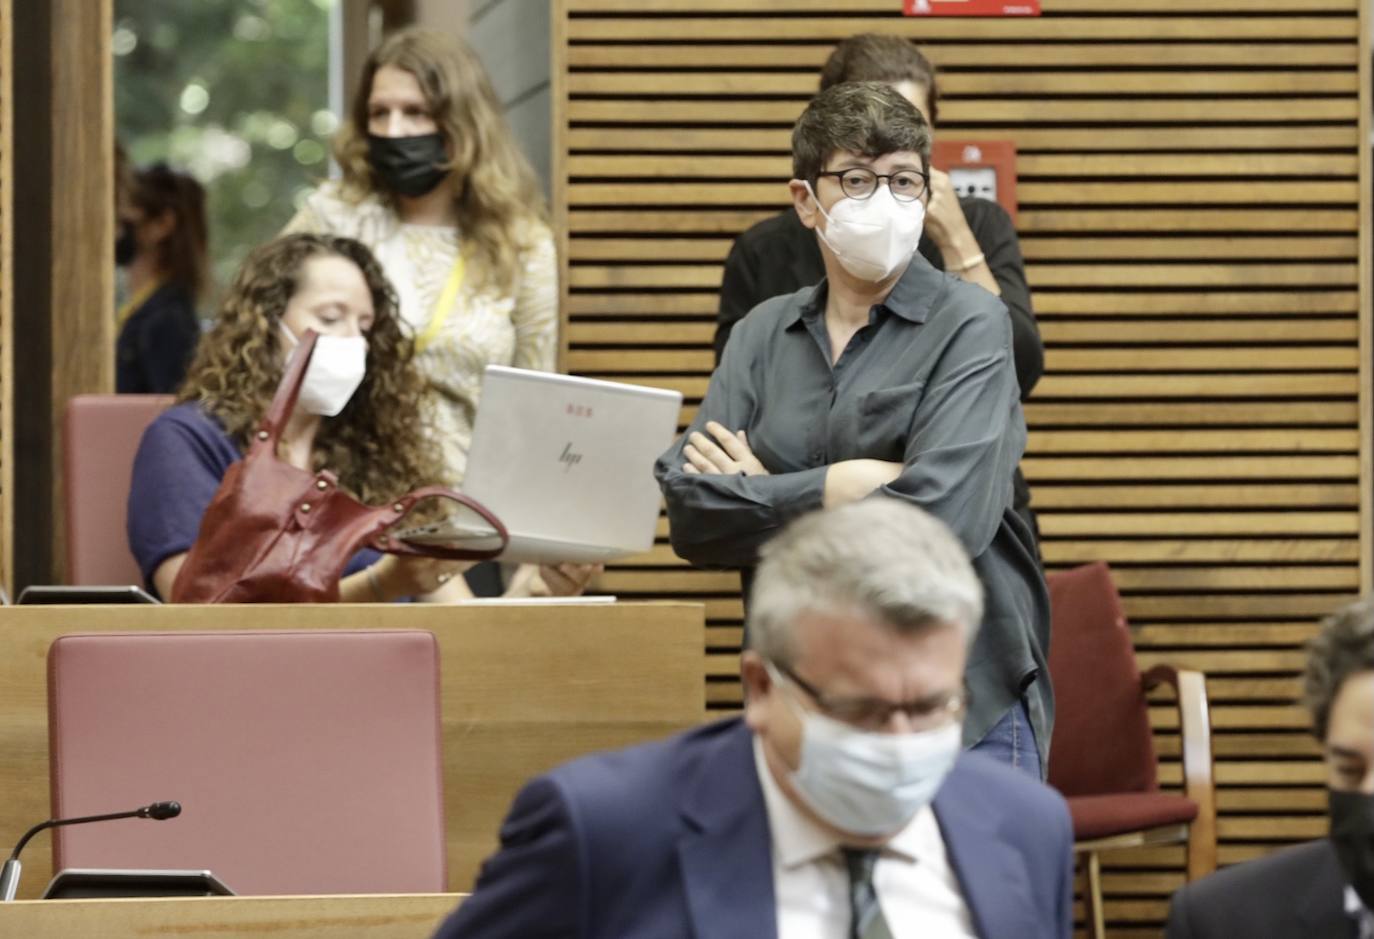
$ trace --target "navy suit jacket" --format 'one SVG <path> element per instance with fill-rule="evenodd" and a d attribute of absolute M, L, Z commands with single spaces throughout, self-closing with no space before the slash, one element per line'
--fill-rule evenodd
<path fill-rule="evenodd" d="M 651 744 L 579 759 L 532 781 L 519 793 L 501 831 L 501 847 L 483 866 L 474 891 L 440 929 L 437 939 L 538 939 L 543 936 L 594 939 L 770 939 L 776 935 L 770 830 L 755 764 L 751 733 L 741 721 L 731 719 Z M 1072 917 L 1072 831 L 1065 803 L 1056 793 L 1021 774 L 977 755 L 963 754 L 933 803 L 951 862 L 982 939 L 1034 939 L 1070 936 Z"/>
<path fill-rule="evenodd" d="M 1330 840 L 1324 839 L 1296 846 L 1259 859 L 1234 866 L 1180 888 L 1172 898 L 1166 932 L 1167 939 L 1309 939 L 1356 939 L 1358 924 L 1344 913 L 1344 891 L 1347 883 Z"/>

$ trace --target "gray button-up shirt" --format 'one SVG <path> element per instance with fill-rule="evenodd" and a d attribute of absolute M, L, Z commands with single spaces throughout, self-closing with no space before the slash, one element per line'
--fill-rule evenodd
<path fill-rule="evenodd" d="M 713 419 L 733 431 L 745 429 L 752 450 L 772 476 L 694 475 L 682 472 L 687 434 L 657 460 L 655 471 L 666 498 L 674 550 L 697 566 L 751 569 L 760 547 L 794 517 L 821 506 L 827 465 L 858 457 L 901 462 L 906 469 L 879 494 L 910 501 L 945 521 L 962 540 L 986 589 L 986 613 L 966 671 L 973 698 L 964 732 L 967 743 L 977 742 L 1025 691 L 1042 759 L 1047 758 L 1053 707 L 1047 672 L 1049 619 L 1047 591 L 1036 560 L 1032 533 L 1012 509 L 1012 476 L 1025 447 L 1026 431 L 1011 350 L 1011 332 L 1004 306 L 991 293 L 937 270 L 917 254 L 883 303 L 872 307 L 868 324 L 857 332 L 834 364 L 824 318 L 827 282 L 761 303 L 735 327 L 689 434 Z"/>

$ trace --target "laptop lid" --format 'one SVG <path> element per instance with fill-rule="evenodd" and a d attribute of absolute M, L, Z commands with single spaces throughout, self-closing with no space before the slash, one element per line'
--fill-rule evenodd
<path fill-rule="evenodd" d="M 683 395 L 675 391 L 493 365 L 487 366 L 462 491 L 488 506 L 503 521 L 512 537 L 604 548 L 618 554 L 640 553 L 652 547 L 661 497 L 653 472 L 654 461 L 673 442 Z"/>

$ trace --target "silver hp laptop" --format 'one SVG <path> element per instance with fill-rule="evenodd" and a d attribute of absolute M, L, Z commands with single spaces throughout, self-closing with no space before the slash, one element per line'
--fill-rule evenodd
<path fill-rule="evenodd" d="M 487 506 L 505 524 L 511 540 L 500 560 L 521 563 L 599 562 L 648 550 L 653 544 L 661 497 L 653 472 L 654 461 L 674 440 L 682 399 L 680 392 L 492 365 L 487 366 L 462 491 Z M 402 538 L 433 543 L 477 545 L 491 542 L 492 531 L 470 512 L 436 524 L 398 533 Z"/>

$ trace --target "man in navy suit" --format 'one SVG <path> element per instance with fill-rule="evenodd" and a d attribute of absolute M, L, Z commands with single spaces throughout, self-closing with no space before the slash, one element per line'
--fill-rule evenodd
<path fill-rule="evenodd" d="M 966 655 L 982 614 L 982 589 L 958 541 L 942 523 L 907 502 L 876 498 L 800 518 L 765 547 L 749 612 L 752 645 L 740 662 L 746 696 L 745 719 L 720 722 L 664 741 L 576 760 L 530 782 L 517 797 L 501 832 L 501 849 L 485 863 L 473 893 L 439 931 L 441 939 L 576 937 L 580 939 L 905 939 L 909 937 L 1068 938 L 1072 914 L 1072 831 L 1066 807 L 1058 794 L 1008 767 L 960 749 Z"/>
<path fill-rule="evenodd" d="M 1250 939 L 1374 939 L 1374 599 L 1349 606 L 1328 619 L 1311 646 L 1305 681 L 1306 700 L 1314 720 L 1314 730 L 1325 752 L 1330 820 L 1330 836 L 1224 870 L 1180 889 L 1172 899 L 1167 928 L 1167 939 L 1227 939 L 1241 935 Z"/>

